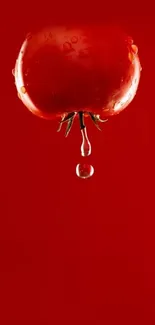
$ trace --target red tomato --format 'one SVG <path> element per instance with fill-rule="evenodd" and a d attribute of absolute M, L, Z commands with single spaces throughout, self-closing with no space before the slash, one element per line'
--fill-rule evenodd
<path fill-rule="evenodd" d="M 81 27 L 47 27 L 40 31 L 28 35 L 21 48 L 15 67 L 15 81 L 18 93 L 21 100 L 30 111 L 40 117 L 51 119 L 56 116 L 61 116 L 66 113 L 75 112 L 89 112 L 93 114 L 98 114 L 102 117 L 108 117 L 116 114 L 123 110 L 132 100 L 136 93 L 139 82 L 141 68 L 137 52 L 137 47 L 133 44 L 133 40 L 118 28 L 114 26 L 83 26 Z"/>

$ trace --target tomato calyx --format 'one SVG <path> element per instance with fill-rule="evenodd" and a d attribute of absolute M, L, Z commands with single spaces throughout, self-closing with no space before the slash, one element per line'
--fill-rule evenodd
<path fill-rule="evenodd" d="M 60 122 L 59 127 L 57 131 L 58 132 L 60 131 L 63 124 L 66 123 L 67 123 L 66 131 L 65 132 L 65 136 L 67 137 L 72 127 L 75 116 L 77 116 L 78 114 L 80 126 L 80 130 L 83 130 L 85 128 L 84 117 L 86 115 L 90 116 L 91 119 L 97 128 L 101 131 L 101 129 L 98 123 L 100 122 L 102 123 L 108 121 L 108 119 L 103 119 L 103 121 L 100 117 L 100 115 L 89 112 L 86 113 L 82 111 L 77 112 L 79 113 L 75 112 L 71 112 L 63 115 L 63 116 Z"/>

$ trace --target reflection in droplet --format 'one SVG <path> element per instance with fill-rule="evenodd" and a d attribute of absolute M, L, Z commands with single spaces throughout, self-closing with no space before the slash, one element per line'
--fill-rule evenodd
<path fill-rule="evenodd" d="M 135 57 L 134 53 L 130 52 L 128 54 L 128 58 L 131 63 L 132 63 Z"/>
<path fill-rule="evenodd" d="M 90 143 L 88 138 L 87 133 L 86 127 L 85 126 L 82 130 L 81 128 L 82 140 L 81 151 L 81 155 L 84 157 L 89 156 L 91 153 L 91 143 Z"/>
<path fill-rule="evenodd" d="M 79 178 L 86 179 L 91 177 L 94 173 L 94 169 L 92 165 L 88 164 L 77 164 L 76 169 L 76 174 Z"/>
<path fill-rule="evenodd" d="M 21 88 L 21 91 L 24 95 L 26 93 L 26 89 L 23 85 Z"/>
<path fill-rule="evenodd" d="M 135 53 L 133 54 L 138 54 L 138 48 L 134 43 L 131 47 L 133 52 Z"/>
<path fill-rule="evenodd" d="M 15 69 L 16 68 L 12 69 L 12 75 L 15 76 Z"/>
<path fill-rule="evenodd" d="M 21 96 L 19 92 L 17 92 L 18 97 L 21 101 Z"/>

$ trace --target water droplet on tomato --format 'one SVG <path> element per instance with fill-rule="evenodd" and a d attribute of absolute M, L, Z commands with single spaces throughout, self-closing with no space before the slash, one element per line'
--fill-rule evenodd
<path fill-rule="evenodd" d="M 79 178 L 86 179 L 91 177 L 94 173 L 94 167 L 92 165 L 88 164 L 77 164 L 76 169 L 76 174 Z"/>
<path fill-rule="evenodd" d="M 63 49 L 65 52 L 69 52 L 73 50 L 72 46 L 70 42 L 65 42 L 63 45 Z"/>
<path fill-rule="evenodd" d="M 74 36 L 71 38 L 71 42 L 73 43 L 77 43 L 78 41 L 78 37 Z"/>

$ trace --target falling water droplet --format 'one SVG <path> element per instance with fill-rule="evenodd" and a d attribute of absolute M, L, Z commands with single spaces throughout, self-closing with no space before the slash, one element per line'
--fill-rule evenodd
<path fill-rule="evenodd" d="M 82 156 L 85 157 L 89 156 L 91 153 L 91 143 L 90 143 L 87 135 L 87 131 L 86 127 L 84 123 L 84 114 L 83 112 L 79 112 L 79 116 L 80 126 L 82 136 L 81 153 Z M 85 179 L 89 178 L 94 174 L 94 170 L 93 166 L 88 163 L 80 163 L 82 164 L 77 164 L 76 169 L 76 173 L 79 178 L 81 178 Z"/>
<path fill-rule="evenodd" d="M 89 156 L 91 153 L 91 145 L 88 138 L 87 133 L 86 127 L 85 126 L 82 130 L 81 128 L 82 140 L 81 151 L 81 155 L 84 157 Z"/>
<path fill-rule="evenodd" d="M 76 169 L 76 174 L 79 178 L 86 179 L 91 177 L 94 173 L 94 167 L 92 165 L 88 164 L 77 164 Z"/>

